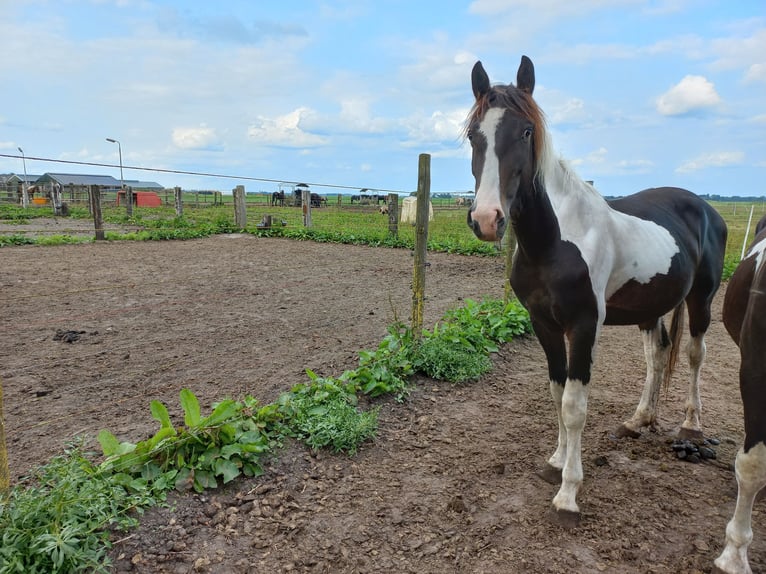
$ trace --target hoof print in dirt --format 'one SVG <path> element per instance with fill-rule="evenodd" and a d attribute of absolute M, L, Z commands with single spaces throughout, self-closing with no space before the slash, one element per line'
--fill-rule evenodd
<path fill-rule="evenodd" d="M 57 329 L 55 334 L 52 340 L 62 341 L 68 343 L 73 343 L 79 340 L 81 335 L 85 334 L 87 331 L 65 330 L 61 329 Z"/>
<path fill-rule="evenodd" d="M 678 459 L 693 463 L 698 463 L 703 460 L 717 459 L 717 452 L 709 445 L 716 445 L 721 443 L 716 439 L 704 439 L 700 442 L 696 442 L 691 440 L 685 440 L 677 439 L 672 443 L 671 448 L 676 454 Z"/>

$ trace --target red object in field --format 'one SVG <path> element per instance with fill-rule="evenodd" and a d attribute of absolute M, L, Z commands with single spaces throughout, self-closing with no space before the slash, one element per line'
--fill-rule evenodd
<path fill-rule="evenodd" d="M 134 205 L 138 207 L 158 207 L 162 206 L 162 201 L 156 192 L 138 191 L 132 191 Z M 125 191 L 118 191 L 117 200 L 117 207 L 124 203 Z"/>

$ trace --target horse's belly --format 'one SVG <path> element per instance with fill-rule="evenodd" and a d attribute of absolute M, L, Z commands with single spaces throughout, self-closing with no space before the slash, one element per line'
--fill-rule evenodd
<path fill-rule="evenodd" d="M 648 284 L 640 284 L 634 281 L 630 281 L 613 294 L 606 302 L 606 315 L 604 323 L 608 325 L 636 325 L 654 321 L 675 308 L 686 297 L 686 290 L 679 289 L 678 286 L 663 285 L 658 282 L 653 281 Z"/>

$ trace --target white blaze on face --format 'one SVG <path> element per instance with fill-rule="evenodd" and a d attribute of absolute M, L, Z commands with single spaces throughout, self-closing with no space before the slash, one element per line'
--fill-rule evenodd
<path fill-rule="evenodd" d="M 501 209 L 500 198 L 499 158 L 495 149 L 497 128 L 506 110 L 498 108 L 491 108 L 486 113 L 479 125 L 478 131 L 486 138 L 487 146 L 479 186 L 476 192 L 474 203 L 474 219 L 491 210 L 493 219 L 497 210 Z"/>

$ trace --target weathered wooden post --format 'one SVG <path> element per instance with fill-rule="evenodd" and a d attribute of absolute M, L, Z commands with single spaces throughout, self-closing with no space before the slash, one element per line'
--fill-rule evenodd
<path fill-rule="evenodd" d="M 310 189 L 304 188 L 301 194 L 302 199 L 303 221 L 304 227 L 308 228 L 312 227 L 311 210 L 311 194 Z"/>
<path fill-rule="evenodd" d="M 388 217 L 388 225 L 389 235 L 396 237 L 398 236 L 398 227 L 399 211 L 398 194 L 394 193 L 389 193 L 387 197 Z"/>
<path fill-rule="evenodd" d="M 51 190 L 51 199 L 53 206 L 54 216 L 63 216 L 62 201 L 62 194 L 61 185 L 58 183 L 53 183 Z"/>
<path fill-rule="evenodd" d="M 89 200 L 90 210 L 94 220 L 95 232 L 95 240 L 105 240 L 105 236 L 101 205 L 101 196 L 100 187 L 97 185 L 88 186 L 89 192 Z"/>
<path fill-rule="evenodd" d="M 513 257 L 516 247 L 516 238 L 512 227 L 509 225 L 506 232 L 508 238 L 506 248 L 507 249 L 506 256 L 506 261 L 504 293 L 506 303 L 510 301 L 513 296 L 513 292 L 510 280 L 512 269 Z"/>
<path fill-rule="evenodd" d="M 174 189 L 174 200 L 176 215 L 178 217 L 183 217 L 183 212 L 182 191 L 181 187 L 176 186 Z"/>
<path fill-rule="evenodd" d="M 425 277 L 430 199 L 430 154 L 420 154 L 419 159 L 416 220 L 413 283 L 413 295 L 411 327 L 415 337 L 419 338 L 422 331 L 424 309 Z"/>
<path fill-rule="evenodd" d="M 235 225 L 240 229 L 245 229 L 247 224 L 247 219 L 245 199 L 245 189 L 243 185 L 238 185 L 233 190 L 233 197 L 235 216 Z"/>
<path fill-rule="evenodd" d="M 5 435 L 4 422 L 3 397 L 2 381 L 0 378 L 0 501 L 4 501 L 10 487 L 10 476 L 8 464 L 7 447 Z"/>

